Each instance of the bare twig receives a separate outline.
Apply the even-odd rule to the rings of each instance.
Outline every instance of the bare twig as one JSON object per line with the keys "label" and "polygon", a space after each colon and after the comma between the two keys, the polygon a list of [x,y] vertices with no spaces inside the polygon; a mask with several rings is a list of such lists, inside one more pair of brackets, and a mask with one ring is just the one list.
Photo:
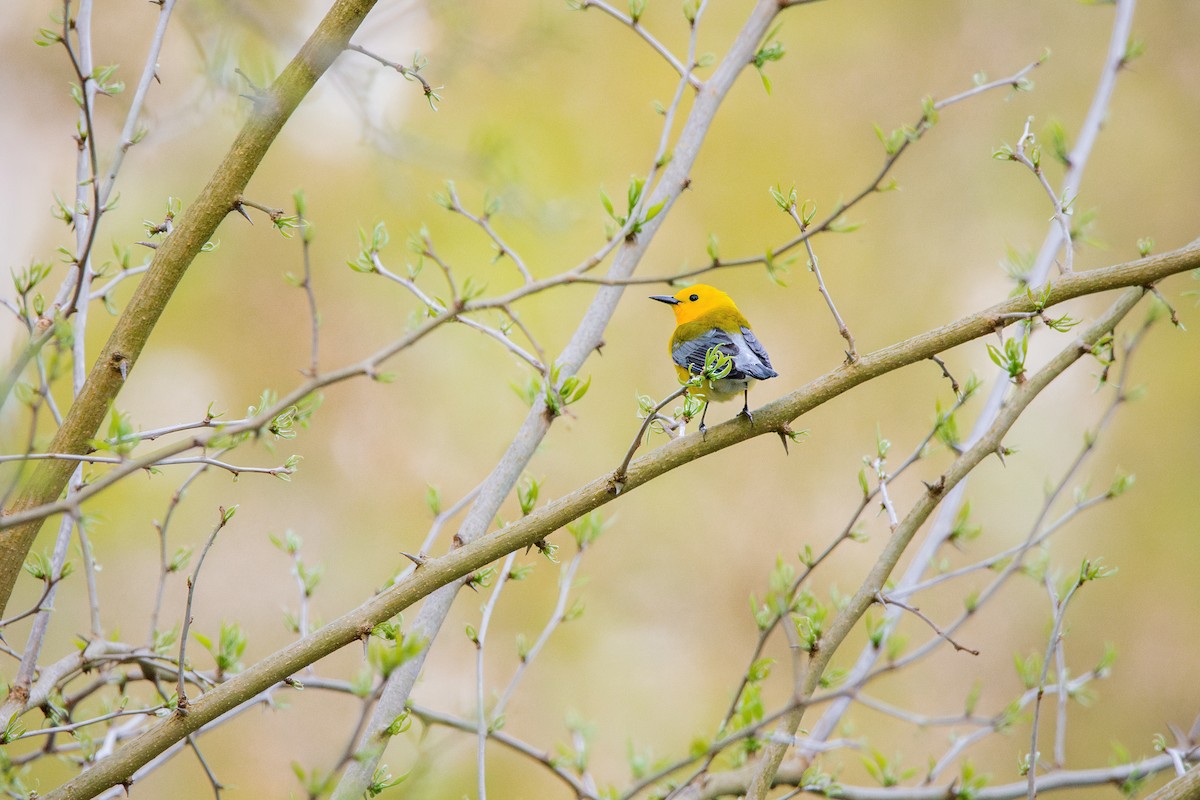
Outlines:
{"label": "bare twig", "polygon": [[302,193],[295,195],[296,205],[296,218],[300,233],[302,249],[303,277],[300,285],[304,289],[309,308],[311,337],[310,352],[310,361],[307,373],[308,377],[314,377],[318,374],[320,327],[320,317],[313,282],[311,263],[311,251],[312,229],[305,217],[305,204]]}
{"label": "bare twig", "polygon": [[603,0],[579,0],[579,7],[585,10],[593,7],[597,8],[630,28],[640,37],[673,68],[680,77],[685,79],[693,89],[700,89],[703,84],[692,72],[692,67],[686,66],[673,55],[670,50],[661,43],[638,22]]}
{"label": "bare twig", "polygon": [[643,441],[651,424],[658,419],[659,412],[673,401],[685,395],[691,387],[686,383],[657,404],[643,419],[642,423],[621,464],[614,472],[612,477],[615,493],[620,493],[624,484],[630,462]]}
{"label": "bare twig", "polygon": [[159,58],[165,38],[167,26],[175,6],[176,0],[156,0],[159,10],[159,18],[150,45],[145,63],[126,116],[118,144],[111,160],[110,166],[100,191],[100,204],[106,204],[109,199],[125,156],[129,149],[139,140],[138,121],[150,87],[157,78],[157,71]]}
{"label": "bare twig", "polygon": [[493,723],[501,718],[519,683],[529,665],[541,651],[559,624],[564,621],[567,608],[567,603],[584,551],[581,547],[563,568],[560,573],[557,598],[553,609],[536,641],[522,657],[516,670],[492,710],[491,719]]}
{"label": "bare twig", "polygon": [[195,736],[189,735],[185,740],[196,756],[200,764],[213,791],[215,800],[220,800],[221,796],[221,790],[227,787],[219,782],[207,761],[204,757],[196,741]]}
{"label": "bare twig", "polygon": [[184,677],[186,669],[186,649],[190,625],[192,621],[192,607],[196,583],[202,565],[218,534],[229,521],[236,506],[229,509],[218,507],[219,518],[198,558],[193,574],[187,579],[187,596],[180,640],[180,647],[178,660],[179,670],[177,685],[177,710],[179,714],[186,714],[190,702],[187,696]]}
{"label": "bare twig", "polygon": [[397,62],[392,61],[374,53],[359,45],[350,42],[346,49],[362,54],[384,66],[395,70],[408,80],[415,80],[421,85],[423,93],[432,108],[436,111],[436,102],[440,99],[435,88],[427,81],[421,73],[422,66],[419,61],[419,57],[414,58],[414,66],[407,67]]}
{"label": "bare twig", "polygon": [[448,206],[450,210],[461,215],[481,228],[485,234],[493,243],[497,251],[497,258],[506,256],[512,260],[525,282],[532,282],[533,278],[531,273],[519,253],[503,240],[491,225],[490,214],[486,212],[480,215],[476,215],[467,210],[460,200],[453,182],[447,182],[447,196],[449,202]]}
{"label": "bare twig", "polygon": [[494,587],[488,600],[484,605],[479,627],[474,640],[476,648],[476,673],[475,677],[477,710],[476,726],[477,740],[477,800],[486,800],[486,745],[490,729],[489,716],[485,703],[484,648],[492,617],[501,594],[511,572],[516,556],[515,550],[506,557],[498,573]]}
{"label": "bare twig", "polygon": [[[805,238],[804,243],[808,256],[808,266],[816,278],[818,291],[824,299],[834,319],[839,333],[847,342],[846,363],[854,363],[858,357],[853,336],[837,309],[831,296],[827,289],[821,273],[817,256],[811,242],[810,238]],[[796,204],[792,203],[787,209],[788,213],[803,233],[807,229],[807,223],[797,210]]]}
{"label": "bare twig", "polygon": [[152,646],[158,631],[158,622],[164,596],[167,577],[172,572],[167,549],[167,534],[173,516],[191,484],[195,481],[208,469],[208,465],[200,465],[186,478],[172,494],[161,522],[154,524],[159,540],[159,549],[160,571],[155,600],[150,616],[150,622],[147,638],[147,646]]}
{"label": "bare twig", "polygon": [[979,650],[962,645],[947,634],[943,630],[918,608],[890,597],[881,591],[876,595],[881,605],[895,605],[913,614],[923,621],[934,631],[936,635],[948,642],[958,651],[965,652],[978,656]]}
{"label": "bare twig", "polygon": [[1073,271],[1073,257],[1074,247],[1071,237],[1071,226],[1068,217],[1074,198],[1059,197],[1041,169],[1040,150],[1036,145],[1034,134],[1030,130],[1034,117],[1028,117],[1021,135],[1009,158],[1028,168],[1034,175],[1055,208],[1052,217],[1059,227],[1063,243],[1063,260],[1060,264],[1060,272],[1067,273]]}
{"label": "bare twig", "polygon": [[[512,750],[536,761],[569,786],[581,800],[599,800],[599,795],[593,790],[584,785],[578,778],[559,764],[557,758],[524,742],[501,730],[489,730],[487,734],[488,738]],[[411,704],[410,712],[428,726],[438,725],[452,728],[469,733],[476,732],[476,722],[451,716],[418,704]]]}

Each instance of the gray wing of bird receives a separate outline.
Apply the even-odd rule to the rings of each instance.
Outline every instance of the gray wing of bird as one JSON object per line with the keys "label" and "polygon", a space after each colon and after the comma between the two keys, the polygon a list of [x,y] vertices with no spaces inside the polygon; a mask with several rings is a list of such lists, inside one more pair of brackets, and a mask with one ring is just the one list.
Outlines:
{"label": "gray wing of bird", "polygon": [[737,380],[748,378],[762,380],[776,376],[765,350],[750,330],[744,327],[738,333],[730,333],[714,327],[703,335],[688,341],[676,344],[672,351],[673,361],[696,375],[704,369],[706,353],[713,347],[718,347],[720,352],[733,358],[733,366],[727,378]]}
{"label": "gray wing of bird", "polygon": [[761,380],[778,376],[773,368],[768,355],[765,349],[750,329],[742,326],[741,332],[744,343],[748,351],[756,358],[759,363],[745,369],[750,376]]}
{"label": "gray wing of bird", "polygon": [[675,363],[694,374],[703,372],[707,350],[717,346],[722,353],[735,358],[734,368],[728,377],[735,378],[744,377],[737,374],[736,355],[740,350],[728,333],[717,328],[712,328],[703,335],[690,340],[677,343],[672,350],[672,356]]}

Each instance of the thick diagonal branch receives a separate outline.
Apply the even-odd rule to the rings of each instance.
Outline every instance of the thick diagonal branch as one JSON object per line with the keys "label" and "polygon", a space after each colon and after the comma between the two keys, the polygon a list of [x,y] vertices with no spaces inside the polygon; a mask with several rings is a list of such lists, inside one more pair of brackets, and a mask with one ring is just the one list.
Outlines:
{"label": "thick diagonal branch", "polygon": [[[253,98],[254,110],[201,194],[186,210],[171,233],[155,251],[151,264],[105,345],[47,452],[83,454],[97,431],[184,274],[227,215],[293,111],[347,44],[376,0],[337,0],[321,23],[271,87]],[[42,524],[39,518],[0,533],[0,617],[3,613],[25,558]],[[17,512],[54,501],[64,489],[75,463],[64,460],[40,461],[9,512]]]}
{"label": "thick diagonal branch", "polygon": [[[47,800],[85,798],[128,779],[140,767],[194,731],[307,666],[366,635],[376,625],[391,618],[437,590],[518,549],[534,544],[585,514],[682,465],[760,435],[772,434],[807,412],[876,377],[993,333],[1006,314],[1033,311],[1034,301],[1025,296],[1013,298],[949,324],[863,356],[854,365],[846,365],[817,378],[793,392],[755,411],[753,424],[741,417],[711,427],[705,437],[694,435],[674,440],[631,463],[620,496],[613,491],[612,474],[605,474],[502,529],[428,561],[394,587],[375,596],[357,608],[266,658],[195,699],[187,715],[166,718],[114,754],[49,794]],[[1141,287],[1200,266],[1199,239],[1183,249],[1098,270],[1064,276],[1053,287],[1045,307],[1085,295],[1127,287]]]}

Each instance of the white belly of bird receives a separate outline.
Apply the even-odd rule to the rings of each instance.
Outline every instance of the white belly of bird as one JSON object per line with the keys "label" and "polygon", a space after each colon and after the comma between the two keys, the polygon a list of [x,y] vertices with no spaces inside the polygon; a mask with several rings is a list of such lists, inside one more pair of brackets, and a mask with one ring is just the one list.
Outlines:
{"label": "white belly of bird", "polygon": [[723,402],[742,397],[744,392],[754,385],[757,381],[751,378],[734,379],[726,378],[708,382],[710,390],[706,394],[709,400]]}

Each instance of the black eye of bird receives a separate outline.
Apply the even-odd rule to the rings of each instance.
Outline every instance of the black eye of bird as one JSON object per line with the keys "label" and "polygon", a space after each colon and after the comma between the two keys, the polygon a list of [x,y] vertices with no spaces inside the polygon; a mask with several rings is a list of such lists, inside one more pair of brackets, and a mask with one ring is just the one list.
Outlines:
{"label": "black eye of bird", "polygon": [[694,302],[699,300],[699,298],[697,294],[691,294],[689,298],[689,300]]}

